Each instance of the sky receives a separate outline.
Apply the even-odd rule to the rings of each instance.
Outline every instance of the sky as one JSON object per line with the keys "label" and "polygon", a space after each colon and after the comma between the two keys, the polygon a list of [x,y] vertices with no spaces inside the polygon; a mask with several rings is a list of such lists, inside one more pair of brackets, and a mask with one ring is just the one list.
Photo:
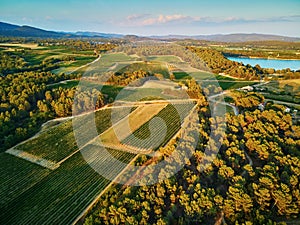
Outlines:
{"label": "sky", "polygon": [[145,35],[166,35],[170,34],[187,35],[219,34],[238,33],[255,33],[274,34],[288,36],[300,37],[300,0],[283,0],[279,1],[275,0],[254,0],[248,1],[238,0],[171,0],[86,0],[82,1],[76,0],[0,0],[0,21],[21,25],[29,25],[48,30],[72,32],[77,31],[89,31],[111,33]]}

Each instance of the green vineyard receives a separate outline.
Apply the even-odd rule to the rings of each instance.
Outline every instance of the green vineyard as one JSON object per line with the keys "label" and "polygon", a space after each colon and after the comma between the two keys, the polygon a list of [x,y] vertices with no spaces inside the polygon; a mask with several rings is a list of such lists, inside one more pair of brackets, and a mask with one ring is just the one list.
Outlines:
{"label": "green vineyard", "polygon": [[[152,149],[158,147],[163,146],[178,132],[180,128],[184,118],[189,114],[194,105],[195,104],[187,102],[182,104],[169,104],[154,117],[152,118],[160,118],[164,121],[153,128],[151,137],[149,126],[150,120],[144,124],[138,129],[122,141],[122,144],[132,146],[137,148],[146,149]],[[165,135],[162,141],[160,139],[161,135]],[[163,133],[165,126],[166,128],[166,134]]]}
{"label": "green vineyard", "polygon": [[[76,218],[101,192],[110,182],[110,181],[100,175],[92,169],[79,152],[65,162],[57,169],[50,174],[48,170],[12,156],[5,154],[1,155],[0,157],[11,157],[10,162],[20,166],[14,170],[12,166],[2,169],[1,180],[8,181],[1,185],[0,192],[1,199],[0,210],[0,224],[40,224],[40,220],[45,224],[71,224]],[[107,173],[119,173],[125,168],[118,161],[114,163],[108,160],[106,154],[100,154],[94,159],[103,171],[107,171]],[[116,159],[127,163],[131,161],[136,155],[129,153],[116,150],[108,150],[109,153]],[[89,150],[94,150],[98,151],[97,146],[89,145],[85,148]],[[6,195],[13,191],[13,196]],[[48,197],[45,198],[46,193]]]}
{"label": "green vineyard", "polygon": [[[48,130],[41,134],[36,138],[30,140],[16,147],[18,150],[22,150],[34,155],[38,156],[51,161],[58,162],[74,152],[78,149],[74,135],[73,128],[72,119],[65,122]],[[84,125],[91,128],[95,124],[99,134],[106,130],[112,125],[111,118],[122,119],[126,114],[126,110],[116,108],[112,110],[110,109],[100,110],[95,113],[95,119],[89,117],[89,115],[85,116],[87,118],[79,118],[76,126],[80,126],[80,123],[89,123]],[[80,138],[80,143],[86,143],[90,141],[88,133],[89,133],[89,130],[82,130],[81,135],[75,138]]]}

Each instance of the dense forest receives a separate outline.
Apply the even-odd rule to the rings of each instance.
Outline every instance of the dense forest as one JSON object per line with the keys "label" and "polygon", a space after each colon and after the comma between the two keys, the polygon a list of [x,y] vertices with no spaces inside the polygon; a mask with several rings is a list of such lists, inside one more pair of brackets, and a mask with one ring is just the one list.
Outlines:
{"label": "dense forest", "polygon": [[[300,200],[299,184],[300,168],[300,125],[293,125],[291,116],[284,112],[284,106],[269,104],[263,112],[257,109],[257,101],[262,100],[262,96],[241,93],[239,97],[235,98],[237,104],[242,109],[248,109],[237,116],[230,114],[226,114],[226,135],[222,137],[219,129],[212,131],[211,127],[216,126],[223,118],[209,118],[209,109],[206,101],[202,101],[205,96],[197,94],[201,100],[198,109],[200,123],[198,127],[199,141],[196,150],[190,159],[182,158],[176,159],[186,161],[186,166],[175,175],[168,179],[154,185],[137,187],[133,186],[122,185],[114,185],[108,192],[104,194],[86,218],[85,224],[219,224],[223,221],[227,224],[283,224],[288,219],[292,221],[299,216]],[[136,161],[136,165],[147,165],[168,158],[178,144],[176,141],[170,141],[168,145],[157,150],[164,155],[158,159],[142,156]],[[204,152],[208,145],[209,135],[214,137],[215,142],[209,148],[214,149],[217,140],[222,142],[221,149],[211,164],[203,170],[203,165],[209,157]],[[139,174],[143,174],[147,179],[151,179],[151,174],[163,174],[168,173],[168,168],[163,168],[158,171],[137,171],[137,180]],[[191,146],[187,143],[194,140],[195,136],[187,134],[185,146]],[[171,165],[176,165],[177,161],[173,161]]]}
{"label": "dense forest", "polygon": [[178,44],[185,46],[190,46],[209,47],[217,50],[222,52],[226,54],[233,54],[237,56],[243,56],[254,57],[267,58],[272,57],[270,58],[285,59],[300,59],[300,55],[298,53],[300,49],[300,43],[298,42],[277,41],[273,40],[263,41],[257,41],[235,42],[228,42],[206,41],[202,40],[184,39],[186,40],[177,41]]}
{"label": "dense forest", "polygon": [[300,43],[298,42],[273,41],[255,41],[250,42],[234,43],[228,44],[224,44],[225,48],[223,50],[224,53],[231,54],[236,54],[241,56],[256,57],[266,58],[289,59],[300,59],[300,55],[296,53],[300,50]]}
{"label": "dense forest", "polygon": [[35,71],[42,72],[51,70],[55,69],[59,67],[59,62],[66,60],[66,61],[70,60],[70,58],[66,58],[60,59],[51,58],[46,60],[44,60],[40,63],[32,64],[25,61],[24,57],[26,54],[26,50],[19,50],[15,52],[3,52],[5,51],[0,52],[1,67],[0,68],[0,76],[3,75],[27,71]]}
{"label": "dense forest", "polygon": [[[8,75],[4,77],[0,77],[0,94],[1,98],[0,111],[0,131],[1,137],[0,142],[1,150],[6,149],[36,133],[42,123],[52,118],[68,116],[72,115],[72,109],[74,97],[76,90],[75,86],[70,89],[56,88],[52,89],[46,85],[75,77],[63,74],[59,75],[55,75],[49,72],[24,72],[12,75]],[[82,96],[78,96],[78,99],[85,102],[76,102],[75,107],[76,111],[82,111],[93,110],[90,105],[84,104],[87,102],[96,101],[95,106],[98,108],[104,105],[104,98],[100,92],[94,89],[93,90],[81,92]]]}

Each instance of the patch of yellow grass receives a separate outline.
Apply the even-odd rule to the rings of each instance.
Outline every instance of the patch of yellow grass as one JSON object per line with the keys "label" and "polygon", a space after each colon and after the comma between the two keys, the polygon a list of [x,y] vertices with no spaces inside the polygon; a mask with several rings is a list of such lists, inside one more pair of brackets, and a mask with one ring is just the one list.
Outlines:
{"label": "patch of yellow grass", "polygon": [[141,126],[148,121],[154,116],[157,114],[164,108],[169,104],[167,103],[160,103],[158,104],[154,104],[144,105],[140,106],[131,113],[125,118],[120,121],[116,124],[104,132],[99,136],[101,141],[104,146],[113,146],[111,145],[119,146],[121,141],[123,140],[131,134]]}
{"label": "patch of yellow grass", "polygon": [[0,43],[0,46],[9,47],[18,47],[29,48],[34,49],[43,48],[42,46],[38,46],[38,44],[34,43]]}
{"label": "patch of yellow grass", "polygon": [[280,86],[285,86],[283,85],[288,84],[294,86],[300,86],[300,79],[292,79],[288,80],[280,80],[279,82]]}

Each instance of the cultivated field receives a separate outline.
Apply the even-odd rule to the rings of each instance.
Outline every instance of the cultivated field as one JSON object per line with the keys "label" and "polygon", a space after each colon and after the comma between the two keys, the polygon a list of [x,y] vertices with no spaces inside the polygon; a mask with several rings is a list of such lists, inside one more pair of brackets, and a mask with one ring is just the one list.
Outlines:
{"label": "cultivated field", "polygon": [[132,63],[137,61],[137,58],[129,56],[123,53],[110,53],[102,55],[101,54],[101,59],[91,65],[86,66],[77,70],[76,69],[76,73],[81,73],[85,75],[83,76],[92,76],[96,74],[99,75],[104,72],[111,70],[112,70],[116,71],[118,67],[119,69],[127,66],[131,64]]}
{"label": "cultivated field", "polygon": [[122,144],[129,146],[146,150],[155,150],[158,146],[163,146],[177,133],[180,128],[184,118],[189,114],[191,110],[194,106],[194,103],[190,102],[185,103],[174,104],[169,104],[158,113],[154,118],[158,118],[162,120],[161,122],[152,127],[151,132],[149,128],[150,126],[149,121],[142,125],[129,136],[122,140]]}
{"label": "cultivated field", "polygon": [[[64,163],[56,170],[46,176],[42,174],[36,174],[36,179],[27,180],[25,176],[21,176],[16,185],[15,193],[20,192],[19,196],[14,194],[10,200],[5,202],[0,205],[0,224],[42,224],[71,224],[76,218],[110,182],[101,176],[90,167],[79,152]],[[118,154],[115,149],[114,154],[115,159],[127,159],[127,161],[133,160],[134,155],[122,152]],[[107,161],[104,165],[107,169],[111,169],[120,173],[124,169]],[[1,187],[1,195],[5,195],[8,188]],[[27,189],[22,189],[21,183],[25,183]],[[18,169],[22,174],[22,169],[28,170],[25,166]],[[86,146],[89,148],[94,146]],[[26,184],[31,181],[27,186]]]}
{"label": "cultivated field", "polygon": [[[156,104],[144,105],[140,106],[126,118],[125,118],[115,125],[104,132],[99,136],[102,144],[105,146],[113,147],[119,149],[121,149],[129,151],[135,151],[134,150],[130,148],[130,146],[125,146],[121,145],[120,141],[124,139],[129,135],[133,133],[154,116],[160,112],[161,110],[167,106],[167,103],[159,103],[161,104]],[[138,152],[138,148],[137,150],[136,151]]]}
{"label": "cultivated field", "polygon": [[[72,130],[72,123],[70,119],[46,130],[36,137],[18,146],[21,150],[29,152],[36,157],[50,159],[59,164],[59,166],[53,170],[48,169],[30,161],[31,160],[21,158],[5,153],[0,154],[1,166],[0,164],[1,172],[0,179],[1,183],[0,192],[0,224],[40,224],[41,220],[44,224],[70,224],[105,188],[111,182],[94,171],[82,156],[77,147]],[[97,162],[102,162],[101,164],[109,174],[112,169],[115,174],[119,174],[125,167],[116,162],[107,160],[106,151],[116,159],[122,161],[127,164],[136,156],[130,153],[112,149],[109,149],[93,159]],[[124,107],[112,110],[108,109],[101,110],[95,113],[96,128],[100,134],[111,126],[111,117],[118,119],[124,117]],[[99,153],[99,146],[88,144],[81,151],[87,152],[96,148]],[[89,136],[82,133],[81,141],[90,142],[84,139]]]}
{"label": "cultivated field", "polygon": [[[0,153],[1,167],[0,179],[1,183],[0,192],[0,224],[39,224],[42,220],[43,224],[70,224],[78,217],[109,184],[116,174],[122,174],[127,165],[136,157],[136,153],[129,153],[128,148],[139,149],[138,153],[142,153],[144,149],[149,150],[155,145],[161,146],[166,144],[180,128],[183,118],[188,114],[193,106],[192,102],[174,104],[158,103],[153,104],[147,103],[141,103],[137,105],[123,106],[116,106],[113,110],[109,108],[95,112],[95,121],[97,130],[105,144],[113,143],[112,134],[112,117],[115,123],[114,129],[122,133],[124,126],[124,118],[128,113],[125,107],[130,107],[128,121],[133,134],[124,133],[117,144],[128,147],[122,152],[120,148],[116,149],[117,145],[111,145],[115,148],[104,148],[95,140],[89,140],[89,130],[83,132],[80,136],[82,143],[86,143],[82,148],[78,150],[73,132],[72,121],[68,120],[58,123],[54,123],[35,137],[14,148],[24,152],[26,156],[22,158],[6,153]],[[161,142],[157,143],[158,137],[163,129],[163,124],[156,124],[154,132],[155,142],[142,145],[138,142],[132,142],[134,134],[137,138],[146,138],[149,133],[149,120],[156,117],[160,117],[166,125],[166,133]],[[42,159],[56,163],[58,167],[49,169],[42,165]],[[82,122],[88,128],[87,120],[78,116],[78,123]],[[29,159],[28,154],[41,159],[35,162]],[[105,178],[98,174],[94,169],[105,171]],[[90,164],[94,165],[92,170]]]}
{"label": "cultivated field", "polygon": [[0,160],[1,162],[0,167],[1,171],[0,176],[1,185],[0,186],[0,208],[7,206],[9,203],[32,187],[41,180],[48,175],[51,171],[30,162],[5,153],[0,153]]}
{"label": "cultivated field", "polygon": [[171,63],[179,63],[183,61],[178,57],[173,55],[158,55],[156,56],[149,56],[148,55],[147,60],[152,61],[157,61]]}
{"label": "cultivated field", "polygon": [[[71,224],[105,189],[118,174],[122,174],[127,165],[132,162],[137,155],[154,151],[161,146],[165,145],[180,129],[184,119],[194,106],[193,102],[188,100],[171,104],[167,102],[137,102],[152,97],[172,98],[163,94],[162,88],[157,88],[153,82],[153,88],[146,87],[134,89],[122,89],[122,87],[102,86],[103,93],[114,98],[119,94],[120,105],[112,108],[101,109],[93,114],[88,114],[59,122],[50,123],[36,136],[16,146],[5,153],[0,153],[1,169],[0,180],[1,184],[0,191],[0,224]],[[99,65],[104,71],[117,69],[124,66],[127,71],[135,70],[141,66],[145,69],[154,72],[162,72],[165,77],[169,78],[168,70],[163,63],[139,63],[136,57],[128,56],[122,53],[114,53],[101,56],[103,60],[99,60],[89,67],[91,74],[98,72]],[[47,51],[43,57],[36,56],[33,60],[41,60],[56,54],[60,55],[69,54],[58,48],[42,48],[35,51]],[[77,81],[68,81],[70,82],[55,84],[59,87],[76,85]],[[79,130],[80,135],[74,135],[74,122],[80,127],[88,128]],[[90,130],[94,125],[99,135],[91,139]],[[125,132],[127,118],[128,119],[131,132]],[[99,175],[94,169],[105,171],[105,174]],[[164,60],[175,61],[173,57]],[[86,70],[83,66],[78,72]],[[132,101],[127,104],[121,101]]]}
{"label": "cultivated field", "polygon": [[[15,149],[21,150],[29,153],[41,158],[49,160],[57,163],[62,160],[69,155],[78,150],[78,146],[77,146],[73,131],[73,127],[72,120],[67,121],[62,123],[42,133],[38,136],[26,142],[15,147]],[[117,118],[121,118],[125,115],[126,111],[122,108],[118,109],[110,110],[112,109],[106,109],[95,112],[95,121],[89,119],[89,115],[86,115],[85,118],[80,118],[76,120],[84,122],[86,126],[92,127],[93,123],[96,125],[97,130],[99,134],[103,132],[108,129],[111,125],[111,117]],[[86,143],[91,140],[87,139],[89,130],[82,131],[88,134],[82,133],[79,141],[82,143]],[[114,116],[113,114],[117,114],[118,116]]]}

